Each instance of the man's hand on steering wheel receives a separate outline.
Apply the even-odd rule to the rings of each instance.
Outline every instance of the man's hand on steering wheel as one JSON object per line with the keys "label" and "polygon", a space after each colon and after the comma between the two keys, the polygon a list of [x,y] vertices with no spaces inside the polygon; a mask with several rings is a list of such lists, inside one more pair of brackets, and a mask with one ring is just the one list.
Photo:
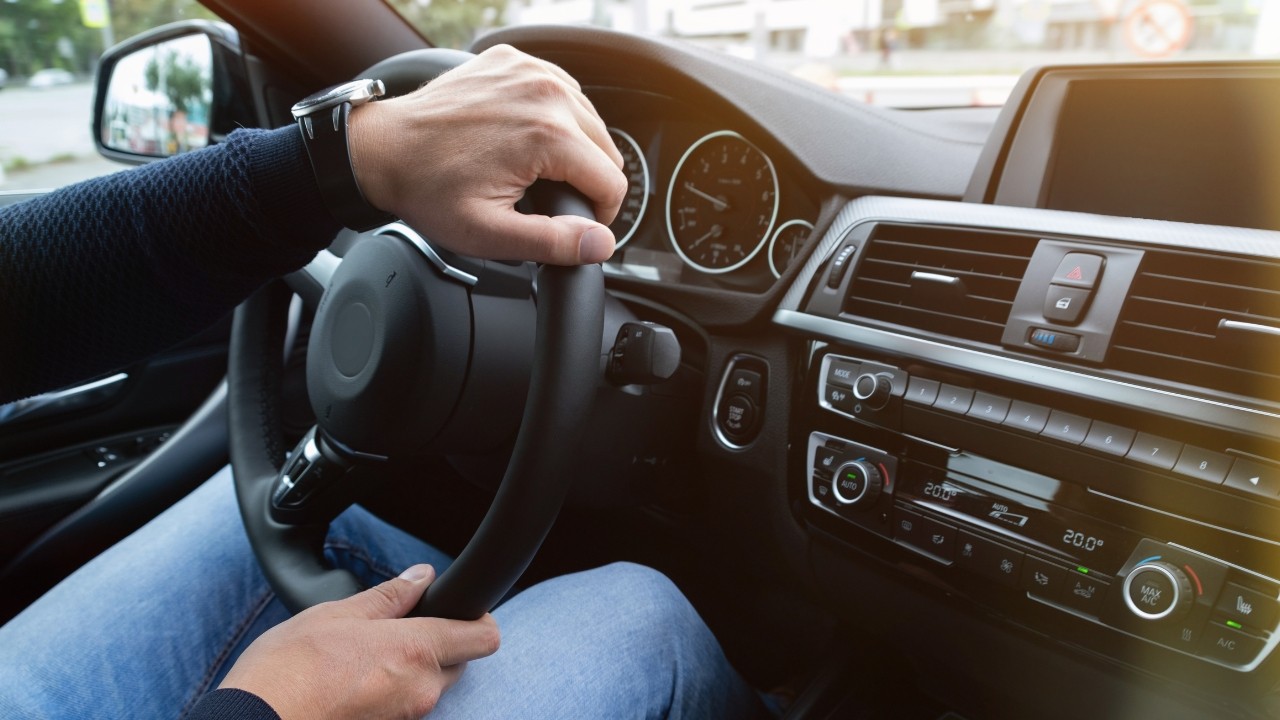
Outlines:
{"label": "man's hand on steering wheel", "polygon": [[[615,238],[605,224],[613,220],[627,191],[622,158],[595,109],[572,77],[556,66],[500,44],[408,95],[363,105],[352,113],[350,135],[352,160],[358,182],[371,205],[397,215],[416,230],[454,252],[475,257],[572,265],[604,262],[614,251]],[[597,221],[571,216],[550,217],[518,213],[514,206],[537,179],[569,182],[592,201]]]}

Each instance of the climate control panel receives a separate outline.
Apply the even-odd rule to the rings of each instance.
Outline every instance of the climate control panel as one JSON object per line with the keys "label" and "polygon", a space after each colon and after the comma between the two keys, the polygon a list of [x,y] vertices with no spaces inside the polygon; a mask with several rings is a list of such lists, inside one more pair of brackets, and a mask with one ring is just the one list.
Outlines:
{"label": "climate control panel", "polygon": [[[939,465],[898,457],[887,450],[829,433],[810,432],[806,456],[807,488],[810,506],[907,549],[961,586],[981,588],[981,594],[1008,593],[1237,672],[1255,669],[1280,643],[1280,582],[1176,543],[1156,540],[1070,504],[1071,489],[1053,480],[957,451]],[[912,447],[910,438],[894,450]],[[1043,489],[1042,498],[1027,493]]]}

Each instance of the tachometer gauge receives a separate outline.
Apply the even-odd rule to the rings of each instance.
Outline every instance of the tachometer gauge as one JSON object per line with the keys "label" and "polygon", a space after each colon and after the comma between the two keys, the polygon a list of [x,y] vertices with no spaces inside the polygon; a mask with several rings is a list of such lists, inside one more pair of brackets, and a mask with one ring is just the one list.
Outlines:
{"label": "tachometer gauge", "polygon": [[720,131],[706,135],[688,148],[675,169],[667,196],[667,222],[670,238],[677,253],[688,265],[702,272],[715,274],[728,272],[743,266],[757,254],[768,237],[776,218],[778,206],[778,182],[774,167],[768,156],[738,134],[730,131]]}
{"label": "tachometer gauge", "polygon": [[813,229],[813,225],[806,221],[798,219],[793,219],[779,226],[775,232],[770,243],[768,254],[770,270],[776,278],[780,278],[808,239],[810,233]]}
{"label": "tachometer gauge", "polygon": [[616,238],[616,247],[620,248],[632,238],[646,209],[649,195],[649,174],[645,157],[638,143],[628,134],[615,128],[609,128],[609,132],[624,160],[623,170],[628,182],[628,190],[616,217],[609,226]]}

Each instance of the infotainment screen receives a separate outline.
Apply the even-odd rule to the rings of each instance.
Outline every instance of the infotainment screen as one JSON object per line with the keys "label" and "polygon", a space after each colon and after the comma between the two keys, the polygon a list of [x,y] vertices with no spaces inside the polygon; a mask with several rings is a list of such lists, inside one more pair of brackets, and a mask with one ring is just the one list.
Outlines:
{"label": "infotainment screen", "polygon": [[1104,214],[1280,230],[1280,80],[1273,76],[1221,76],[1191,72],[1182,77],[1077,77],[1068,81],[1058,114],[1041,195],[1043,207]]}

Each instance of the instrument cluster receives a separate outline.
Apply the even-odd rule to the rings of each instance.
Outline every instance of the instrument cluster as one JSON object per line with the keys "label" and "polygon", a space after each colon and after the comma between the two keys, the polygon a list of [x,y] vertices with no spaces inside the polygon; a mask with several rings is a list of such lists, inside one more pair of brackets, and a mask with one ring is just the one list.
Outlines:
{"label": "instrument cluster", "polygon": [[618,91],[597,91],[594,98],[609,126],[609,132],[623,158],[629,189],[612,227],[619,250],[605,267],[607,273],[665,282],[762,291],[773,284],[799,255],[811,235],[818,207],[768,148],[768,139],[732,123],[697,117],[675,101],[650,95],[643,102]]}

